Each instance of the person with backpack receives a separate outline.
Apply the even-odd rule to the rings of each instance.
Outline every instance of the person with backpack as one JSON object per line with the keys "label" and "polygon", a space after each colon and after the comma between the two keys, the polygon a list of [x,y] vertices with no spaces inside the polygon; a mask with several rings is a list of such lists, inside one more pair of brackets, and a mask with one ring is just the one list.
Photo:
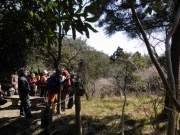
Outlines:
{"label": "person with backpack", "polygon": [[52,111],[55,115],[57,111],[56,110],[56,103],[58,95],[58,83],[57,76],[55,73],[53,74],[48,78],[46,82],[47,84],[48,99],[48,104],[51,105],[52,109]]}

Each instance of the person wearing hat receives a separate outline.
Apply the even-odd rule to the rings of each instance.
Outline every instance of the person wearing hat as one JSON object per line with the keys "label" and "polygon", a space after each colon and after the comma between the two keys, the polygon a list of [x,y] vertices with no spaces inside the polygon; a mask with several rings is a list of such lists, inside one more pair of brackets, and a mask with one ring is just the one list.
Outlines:
{"label": "person wearing hat", "polygon": [[26,116],[26,118],[31,118],[33,117],[31,113],[30,102],[29,98],[30,86],[26,78],[28,74],[28,71],[26,70],[21,70],[20,72],[20,76],[18,80],[18,88],[20,100],[21,101],[20,108],[20,116]]}

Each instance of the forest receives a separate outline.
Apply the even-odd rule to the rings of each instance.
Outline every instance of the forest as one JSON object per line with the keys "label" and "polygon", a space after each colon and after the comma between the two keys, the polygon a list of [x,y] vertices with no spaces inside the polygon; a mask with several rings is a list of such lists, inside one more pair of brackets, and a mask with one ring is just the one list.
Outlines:
{"label": "forest", "polygon": [[[179,96],[179,64],[180,44],[179,37],[180,27],[179,23],[180,13],[180,0],[162,0],[158,1],[154,0],[27,0],[1,0],[0,5],[0,82],[4,90],[9,89],[9,81],[11,76],[14,72],[24,68],[31,72],[39,73],[46,69],[51,72],[55,71],[58,75],[60,67],[66,68],[70,71],[75,71],[79,77],[79,81],[83,84],[85,91],[85,97],[82,97],[89,102],[95,100],[100,101],[106,101],[107,105],[103,102],[105,108],[110,108],[116,112],[115,103],[121,104],[118,108],[121,116],[115,119],[120,122],[117,128],[112,130],[114,131],[106,134],[158,134],[177,135],[180,133],[179,128],[179,113],[180,109]],[[89,31],[98,32],[93,25],[95,22],[97,27],[104,28],[104,34],[110,37],[119,32],[123,32],[128,38],[140,40],[142,45],[147,48],[148,54],[143,56],[137,49],[137,53],[126,52],[119,46],[111,56],[95,49],[87,44],[85,39],[77,38],[77,32],[90,38]],[[138,103],[142,106],[151,106],[148,108],[141,108],[146,118],[143,122],[141,118],[140,125],[137,125],[130,117],[133,113],[128,111],[130,104],[134,102],[137,107],[131,106],[130,108],[137,111],[139,107]],[[130,128],[149,124],[148,133],[142,132],[147,129],[140,130],[134,130],[127,132],[128,127],[127,122],[131,124]],[[157,47],[161,46],[165,48],[164,54],[158,54]],[[103,134],[95,131],[85,133],[94,135]],[[107,126],[102,120],[102,129]],[[57,110],[61,113],[61,106]],[[88,127],[82,127],[85,131]],[[101,121],[98,117],[96,121]],[[67,34],[71,31],[72,35]],[[152,112],[153,115],[149,116]]]}

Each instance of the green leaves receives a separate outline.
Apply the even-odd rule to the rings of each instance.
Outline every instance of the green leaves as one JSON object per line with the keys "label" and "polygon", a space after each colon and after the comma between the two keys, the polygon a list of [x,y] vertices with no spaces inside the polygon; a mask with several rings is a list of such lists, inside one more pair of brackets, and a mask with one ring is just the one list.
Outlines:
{"label": "green leaves", "polygon": [[[69,1],[62,0],[62,1],[55,2],[57,1],[51,2],[53,1],[45,2],[44,2],[42,7],[44,10],[41,15],[40,15],[42,19],[42,23],[46,23],[47,28],[42,31],[44,31],[44,33],[47,33],[49,38],[53,37],[53,34],[49,34],[49,30],[51,30],[52,33],[56,26],[58,26],[61,30],[62,33],[60,35],[64,36],[64,31],[66,35],[70,29],[71,31],[72,29],[72,35],[74,40],[76,37],[76,32],[78,32],[82,34],[86,33],[87,38],[89,38],[89,30],[93,31],[94,32],[98,32],[88,23],[91,22],[96,22],[99,18],[99,16],[97,10],[97,3],[95,3],[95,2],[83,8],[82,5],[83,4],[82,0],[79,0],[78,2],[74,0],[67,0]],[[44,30],[48,31],[46,32]],[[59,6],[60,4],[60,8]]]}
{"label": "green leaves", "polygon": [[92,27],[89,23],[85,23],[85,26],[94,32],[99,32],[97,30]]}
{"label": "green leaves", "polygon": [[163,2],[161,1],[154,1],[142,0],[142,6],[143,4],[142,8],[143,7],[145,11],[145,14],[150,14],[150,15],[155,12],[161,14],[162,14],[162,11],[166,2],[167,3],[170,1],[166,0],[163,0]]}
{"label": "green leaves", "polygon": [[[99,18],[100,16],[98,12],[97,11],[97,3],[92,3],[94,4],[85,7],[84,12],[85,21],[90,22],[96,22]],[[90,17],[88,17],[89,14]]]}
{"label": "green leaves", "polygon": [[85,21],[90,22],[95,22],[100,18],[97,16],[93,16],[95,17],[87,18],[86,17]]}
{"label": "green leaves", "polygon": [[97,15],[98,15],[98,13],[96,9],[97,9],[97,5],[98,4],[94,3],[90,5],[85,7],[84,12],[86,14],[90,13],[90,14],[94,16]]}
{"label": "green leaves", "polygon": [[48,43],[46,42],[44,42],[44,46],[47,47],[48,47]]}

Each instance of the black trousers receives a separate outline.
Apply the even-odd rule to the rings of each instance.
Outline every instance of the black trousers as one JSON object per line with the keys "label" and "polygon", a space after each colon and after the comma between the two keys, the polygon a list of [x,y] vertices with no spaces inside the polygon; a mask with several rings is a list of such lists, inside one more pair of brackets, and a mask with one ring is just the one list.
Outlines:
{"label": "black trousers", "polygon": [[72,108],[74,103],[74,92],[70,92],[69,96],[68,107],[68,108]]}
{"label": "black trousers", "polygon": [[40,97],[46,97],[46,92],[47,94],[46,87],[41,87],[41,90]]}

